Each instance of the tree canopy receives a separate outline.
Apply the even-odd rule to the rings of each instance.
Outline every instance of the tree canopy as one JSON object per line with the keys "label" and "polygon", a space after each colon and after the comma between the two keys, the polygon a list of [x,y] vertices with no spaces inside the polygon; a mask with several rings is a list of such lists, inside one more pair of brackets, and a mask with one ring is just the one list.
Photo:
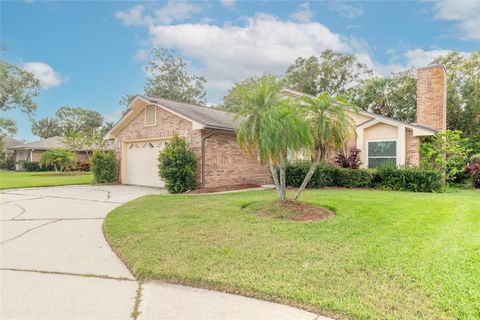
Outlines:
{"label": "tree canopy", "polygon": [[[206,82],[205,77],[189,74],[187,63],[182,56],[176,56],[173,51],[160,47],[156,47],[151,50],[148,63],[145,70],[148,75],[144,88],[144,95],[155,96],[170,99],[177,101],[202,105],[206,103],[206,92],[204,88]],[[120,104],[127,106],[132,100],[135,95],[127,94],[120,99]]]}
{"label": "tree canopy", "polygon": [[[8,63],[2,59],[0,59],[0,111],[7,111],[13,109],[19,110],[30,116],[35,112],[37,105],[32,99],[39,94],[40,83],[38,79],[36,79],[32,73],[28,72],[13,64]],[[0,117],[0,134],[14,134],[17,130],[16,125],[14,120]]]}

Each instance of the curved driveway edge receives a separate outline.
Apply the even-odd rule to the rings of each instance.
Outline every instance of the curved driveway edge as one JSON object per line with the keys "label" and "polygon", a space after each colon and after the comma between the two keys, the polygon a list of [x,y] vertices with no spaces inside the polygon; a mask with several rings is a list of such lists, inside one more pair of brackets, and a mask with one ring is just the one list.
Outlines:
{"label": "curved driveway edge", "polygon": [[[144,195],[165,193],[157,189],[120,185],[116,186],[70,186],[4,190],[0,192],[0,319],[131,319],[136,303],[138,285],[133,276],[112,250],[103,235],[102,226],[104,217],[117,206]],[[143,283],[138,319],[327,319],[292,307],[214,291],[154,282]]]}

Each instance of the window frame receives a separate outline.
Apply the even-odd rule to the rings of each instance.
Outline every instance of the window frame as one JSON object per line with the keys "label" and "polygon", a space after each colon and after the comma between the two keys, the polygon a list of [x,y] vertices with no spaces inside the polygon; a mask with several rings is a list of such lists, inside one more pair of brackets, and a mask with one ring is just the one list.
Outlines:
{"label": "window frame", "polygon": [[[145,107],[144,112],[144,123],[145,127],[157,126],[157,116],[156,118],[157,111],[157,106],[153,105],[149,105]],[[152,124],[147,124],[147,108],[151,107],[150,108],[154,107],[154,123]]]}
{"label": "window frame", "polygon": [[[374,140],[366,140],[367,146],[366,163],[366,167],[369,168],[370,168],[369,159],[370,157],[373,158],[386,158],[395,159],[395,165],[398,166],[398,139],[376,139]],[[389,142],[394,141],[395,143],[395,156],[370,156],[370,151],[369,144],[371,142]]]}

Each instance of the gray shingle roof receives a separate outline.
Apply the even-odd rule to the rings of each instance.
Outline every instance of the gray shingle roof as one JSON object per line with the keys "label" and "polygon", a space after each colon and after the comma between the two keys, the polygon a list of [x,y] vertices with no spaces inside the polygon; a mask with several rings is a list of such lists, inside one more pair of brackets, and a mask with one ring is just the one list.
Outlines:
{"label": "gray shingle roof", "polygon": [[20,140],[7,136],[3,137],[3,138],[5,142],[5,147],[8,149],[15,146],[20,145],[24,143],[24,141]]}
{"label": "gray shingle roof", "polygon": [[163,98],[147,96],[139,96],[143,99],[155,104],[158,104],[189,119],[193,120],[203,125],[208,128],[217,129],[221,129],[231,131],[235,129],[234,113],[227,112],[208,107],[175,101]]}
{"label": "gray shingle roof", "polygon": [[23,149],[48,150],[54,148],[65,148],[66,146],[62,143],[61,142],[62,137],[60,136],[56,136],[44,139],[28,143],[25,143],[8,148],[11,149]]}

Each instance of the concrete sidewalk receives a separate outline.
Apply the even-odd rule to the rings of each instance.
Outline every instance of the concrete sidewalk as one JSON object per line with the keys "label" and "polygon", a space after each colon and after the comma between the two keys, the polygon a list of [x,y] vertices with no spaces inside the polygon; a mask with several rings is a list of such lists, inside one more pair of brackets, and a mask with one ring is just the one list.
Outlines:
{"label": "concrete sidewalk", "polygon": [[157,189],[118,185],[114,186],[74,186],[5,190],[0,193],[0,319],[131,319],[134,310],[139,312],[140,319],[328,319],[292,307],[219,292],[182,286],[151,282],[144,283],[141,288],[133,276],[117,257],[103,236],[102,225],[104,217],[115,207],[146,194],[160,194],[165,192]]}

